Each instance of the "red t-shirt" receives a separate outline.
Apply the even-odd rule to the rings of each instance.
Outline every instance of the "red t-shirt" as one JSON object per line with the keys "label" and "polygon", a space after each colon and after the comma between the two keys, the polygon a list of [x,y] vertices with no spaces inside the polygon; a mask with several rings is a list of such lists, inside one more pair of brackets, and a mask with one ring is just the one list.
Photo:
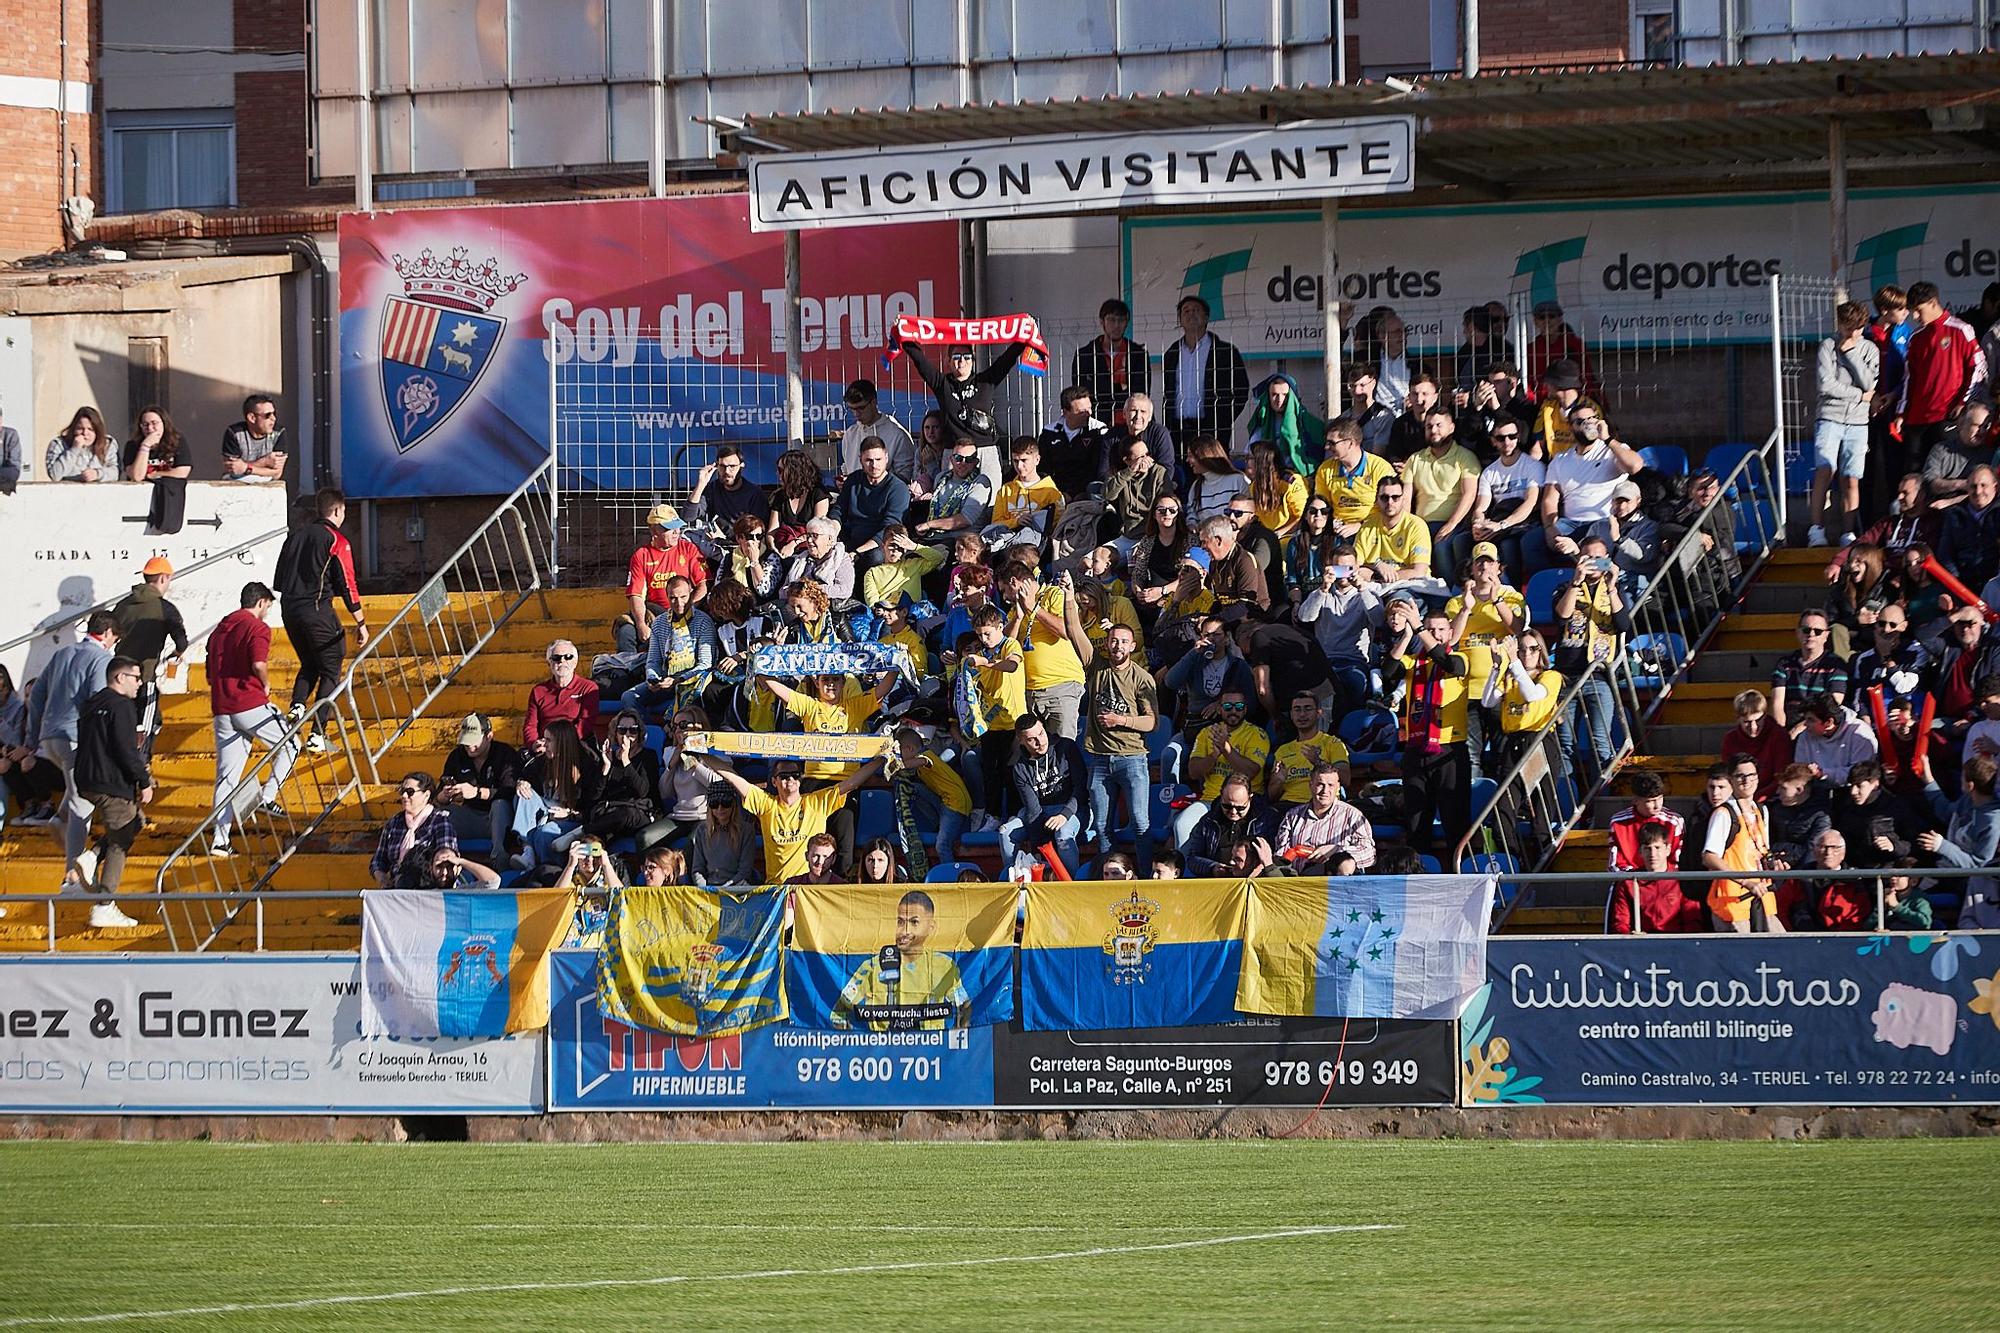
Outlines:
{"label": "red t-shirt", "polygon": [[267,689],[252,670],[256,662],[268,663],[271,629],[250,609],[239,609],[223,619],[210,634],[207,648],[206,671],[210,687],[212,712],[217,716],[248,711],[269,704]]}
{"label": "red t-shirt", "polygon": [[663,549],[649,545],[636,549],[629,562],[627,596],[643,596],[648,604],[663,609],[669,604],[668,585],[675,576],[685,576],[693,585],[697,596],[701,595],[709,577],[706,563],[694,543],[681,538]]}

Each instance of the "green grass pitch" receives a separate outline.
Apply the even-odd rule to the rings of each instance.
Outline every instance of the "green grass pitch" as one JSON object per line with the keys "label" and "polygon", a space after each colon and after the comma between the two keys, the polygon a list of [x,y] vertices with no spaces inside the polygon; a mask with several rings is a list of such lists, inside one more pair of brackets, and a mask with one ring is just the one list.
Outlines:
{"label": "green grass pitch", "polygon": [[2000,1140],[1811,1143],[1163,1142],[541,1146],[0,1143],[0,1327],[528,1329],[599,1328],[833,1329],[1266,1327],[1995,1328],[2000,1316]]}

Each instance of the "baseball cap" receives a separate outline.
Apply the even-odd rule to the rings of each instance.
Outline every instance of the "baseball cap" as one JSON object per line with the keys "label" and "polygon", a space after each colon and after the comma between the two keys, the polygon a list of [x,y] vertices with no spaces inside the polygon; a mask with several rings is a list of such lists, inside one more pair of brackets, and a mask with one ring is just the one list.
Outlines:
{"label": "baseball cap", "polygon": [[1544,382],[1549,388],[1564,389],[1580,389],[1582,385],[1581,371],[1576,362],[1568,359],[1560,359],[1551,363],[1544,374]]}
{"label": "baseball cap", "polygon": [[684,528],[686,523],[680,518],[676,509],[670,504],[663,503],[655,506],[648,514],[647,522],[650,527],[673,529]]}
{"label": "baseball cap", "polygon": [[171,576],[175,570],[169,560],[164,557],[155,556],[147,560],[141,571],[142,577],[163,576]]}
{"label": "baseball cap", "polygon": [[1496,544],[1489,542],[1479,542],[1472,547],[1470,558],[1474,561],[1485,559],[1499,560],[1499,555]]}
{"label": "baseball cap", "polygon": [[490,733],[490,725],[480,713],[470,713],[462,720],[459,732],[459,745],[475,745]]}
{"label": "baseball cap", "polygon": [[1643,494],[1640,487],[1634,482],[1628,480],[1617,483],[1614,487],[1612,494],[1614,499],[1630,499],[1634,501],[1640,500]]}

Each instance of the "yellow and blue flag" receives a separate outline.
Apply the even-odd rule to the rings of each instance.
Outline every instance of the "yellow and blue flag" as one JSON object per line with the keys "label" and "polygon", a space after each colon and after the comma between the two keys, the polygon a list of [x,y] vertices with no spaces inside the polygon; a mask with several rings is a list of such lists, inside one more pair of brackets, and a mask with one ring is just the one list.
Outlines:
{"label": "yellow and blue flag", "polygon": [[913,885],[797,886],[794,891],[794,939],[785,964],[794,1022],[803,1027],[890,1032],[974,1027],[1006,1021],[1013,1016],[1012,947],[1018,892],[1013,884],[937,884]]}
{"label": "yellow and blue flag", "polygon": [[363,894],[361,965],[363,1034],[413,1039],[490,1037],[544,1028],[549,1016],[549,955],[570,925],[575,900],[567,889],[514,893],[372,890]]}
{"label": "yellow and blue flag", "polygon": [[1088,882],[1044,882],[1029,884],[1026,924],[1021,947],[1022,1021],[1027,1030],[1066,1030],[1177,1027],[1227,1022],[1235,1019],[1248,881],[1240,880]]}
{"label": "yellow and blue flag", "polygon": [[1407,877],[1274,878],[1250,880],[1244,932],[1244,951],[1236,1002],[1239,1010],[1255,1013],[1373,1018],[1454,1019],[1485,981],[1487,928],[1496,880],[1482,875],[1423,875]]}
{"label": "yellow and blue flag", "polygon": [[613,889],[603,947],[599,952],[596,978],[599,1012],[606,1018],[632,1026],[688,1036],[717,1036],[743,1032],[787,1017],[782,961],[785,888],[732,892],[689,886],[639,887]]}

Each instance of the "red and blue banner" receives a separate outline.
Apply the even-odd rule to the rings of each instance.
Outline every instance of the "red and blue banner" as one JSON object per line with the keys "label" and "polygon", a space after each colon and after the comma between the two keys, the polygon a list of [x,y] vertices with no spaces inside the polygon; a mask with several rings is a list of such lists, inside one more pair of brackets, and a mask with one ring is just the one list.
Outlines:
{"label": "red and blue banner", "polygon": [[[679,198],[425,209],[344,215],[339,225],[341,477],[348,494],[373,498],[509,492],[550,455],[551,380],[560,386],[564,465],[599,487],[647,483],[686,460],[689,472],[723,439],[752,445],[752,479],[767,480],[784,436],[783,238],[749,231],[744,194]],[[840,401],[846,383],[878,362],[902,317],[958,315],[957,236],[952,223],[815,232],[802,238],[803,358],[810,433],[846,424]],[[930,404],[927,395],[884,390],[882,408],[913,428]]]}

